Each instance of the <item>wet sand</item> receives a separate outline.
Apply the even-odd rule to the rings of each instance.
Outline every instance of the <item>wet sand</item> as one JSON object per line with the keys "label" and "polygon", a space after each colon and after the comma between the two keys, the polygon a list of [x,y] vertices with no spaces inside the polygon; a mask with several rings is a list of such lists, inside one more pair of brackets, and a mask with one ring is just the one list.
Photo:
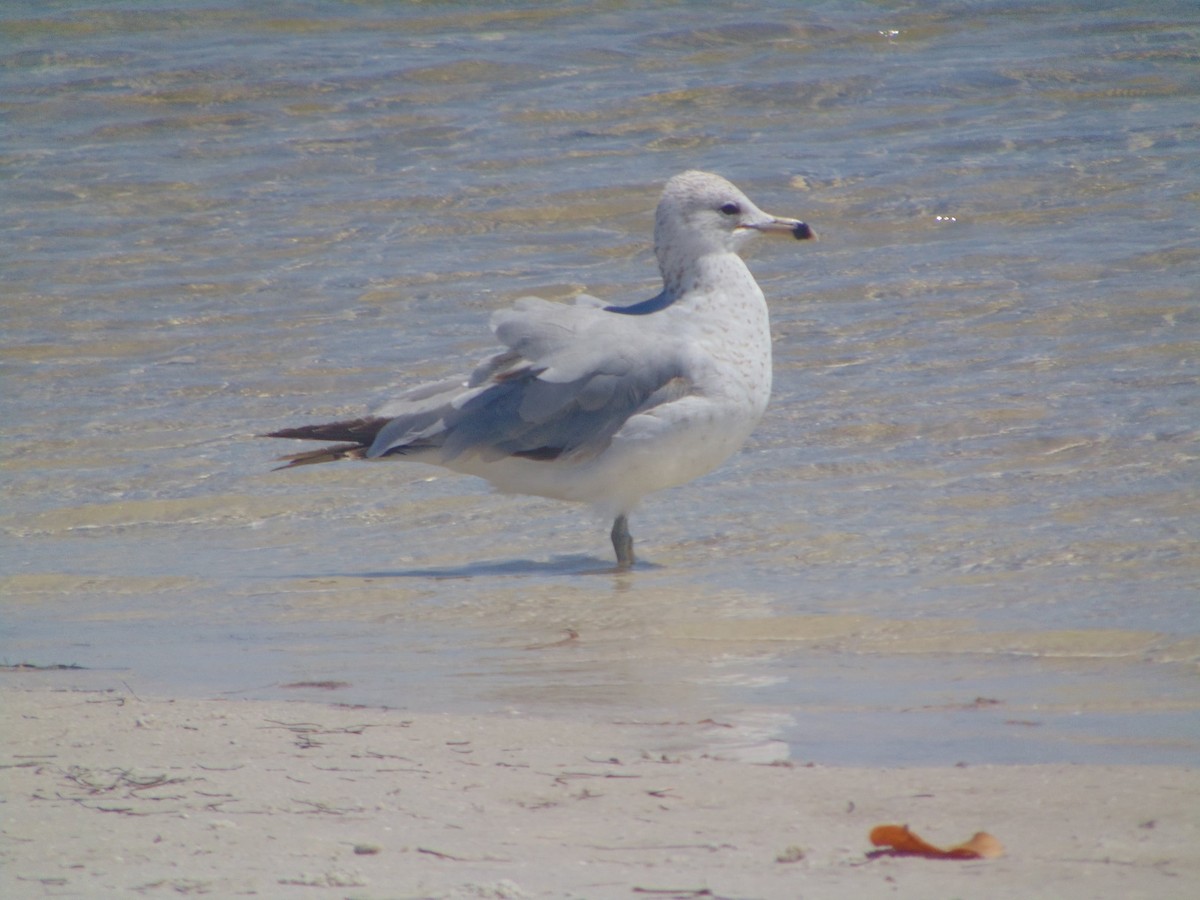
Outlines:
{"label": "wet sand", "polygon": [[[210,896],[405,898],[645,897],[806,898],[933,896],[1084,898],[1189,897],[1200,882],[1200,769],[1051,765],[873,769],[751,763],[710,753],[663,750],[690,732],[697,748],[720,722],[572,722],[515,716],[409,715],[399,711],[302,703],[151,698],[122,690],[55,690],[48,675],[9,675],[0,695],[4,811],[0,893],[7,897]],[[984,829],[999,839],[1008,852],[1000,859],[966,861],[870,856],[869,832],[884,823],[906,823],[932,843],[951,846]]]}

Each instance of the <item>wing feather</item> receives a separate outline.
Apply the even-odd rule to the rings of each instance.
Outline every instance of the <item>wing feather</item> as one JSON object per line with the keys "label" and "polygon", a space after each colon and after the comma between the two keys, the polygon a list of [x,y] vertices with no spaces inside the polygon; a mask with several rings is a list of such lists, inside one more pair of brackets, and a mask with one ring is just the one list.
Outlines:
{"label": "wing feather", "polygon": [[490,460],[512,455],[535,459],[583,457],[602,451],[630,416],[685,395],[690,389],[683,345],[678,339],[647,328],[643,317],[618,316],[589,299],[571,306],[528,296],[492,316],[491,326],[506,348],[482,361],[466,381],[451,381],[412,390],[382,410],[391,417],[367,452],[369,458],[436,448],[443,463],[468,453]]}

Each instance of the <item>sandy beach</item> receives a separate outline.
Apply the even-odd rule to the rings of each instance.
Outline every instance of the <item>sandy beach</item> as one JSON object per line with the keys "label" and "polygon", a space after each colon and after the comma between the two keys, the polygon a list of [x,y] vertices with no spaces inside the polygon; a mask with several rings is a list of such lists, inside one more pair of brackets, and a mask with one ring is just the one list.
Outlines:
{"label": "sandy beach", "polygon": [[[577,722],[509,716],[411,716],[399,711],[302,703],[148,698],[123,689],[55,690],[50,675],[9,675],[0,698],[0,728],[3,732],[3,857],[0,892],[4,897],[219,896],[390,898],[877,898],[892,897],[1191,898],[1200,879],[1200,772],[1187,768],[1042,765],[872,769],[753,763],[702,752],[674,754],[661,748],[690,730],[702,741],[720,722]],[[1002,842],[1007,853],[993,860],[941,860],[872,856],[869,832],[884,823],[907,824],[930,842],[948,847],[986,830]]]}

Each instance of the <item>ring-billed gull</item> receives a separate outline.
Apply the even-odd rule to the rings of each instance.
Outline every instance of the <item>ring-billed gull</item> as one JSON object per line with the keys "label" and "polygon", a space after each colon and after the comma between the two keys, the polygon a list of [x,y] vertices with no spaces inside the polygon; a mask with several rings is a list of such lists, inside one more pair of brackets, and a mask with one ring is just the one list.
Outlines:
{"label": "ring-billed gull", "polygon": [[665,286],[655,298],[627,306],[611,306],[583,294],[571,306],[528,296],[492,315],[490,327],[505,348],[484,359],[470,376],[411,388],[368,418],[280,430],[267,436],[341,442],[333,446],[283,457],[290,467],[343,459],[416,460],[484,478],[501,491],[589,503],[613,519],[611,537],[619,568],[628,569],[635,560],[627,516],[645,494],[687,482],[713,470],[741,447],[767,408],[772,379],[771,340],[766,299],[737,251],[753,234],[778,233],[805,240],[814,234],[805,223],[764,213],[730,182],[714,174],[690,170],[668,180],[656,210],[655,252]]}

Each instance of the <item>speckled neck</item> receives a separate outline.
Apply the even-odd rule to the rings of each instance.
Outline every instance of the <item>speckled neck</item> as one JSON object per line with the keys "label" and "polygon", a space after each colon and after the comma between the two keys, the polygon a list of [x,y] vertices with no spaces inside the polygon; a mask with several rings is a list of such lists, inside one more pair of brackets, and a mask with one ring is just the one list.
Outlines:
{"label": "speckled neck", "polygon": [[746,281],[754,283],[753,277],[740,257],[736,253],[726,250],[720,250],[702,256],[689,258],[685,260],[668,256],[659,260],[660,268],[664,283],[664,292],[671,297],[673,302],[690,295],[708,294],[718,285],[726,286]]}

